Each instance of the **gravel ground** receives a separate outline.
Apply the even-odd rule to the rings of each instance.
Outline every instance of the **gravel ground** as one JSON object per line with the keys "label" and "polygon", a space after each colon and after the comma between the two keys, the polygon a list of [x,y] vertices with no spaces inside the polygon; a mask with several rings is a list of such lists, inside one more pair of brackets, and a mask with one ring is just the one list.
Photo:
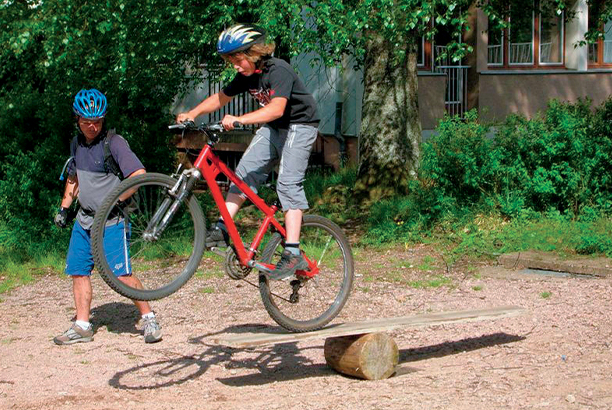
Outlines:
{"label": "gravel ground", "polygon": [[[425,247],[378,250],[355,249],[357,279],[349,302],[335,323],[368,319],[512,305],[526,308],[525,315],[497,320],[403,329],[391,332],[400,350],[400,363],[396,375],[382,381],[365,381],[340,375],[326,366],[323,354],[323,340],[283,344],[252,349],[232,349],[211,343],[216,335],[251,331],[276,326],[264,310],[257,289],[244,282],[222,277],[219,260],[206,257],[201,265],[205,272],[174,295],[152,304],[163,326],[164,341],[146,346],[137,326],[137,311],[130,302],[111,291],[96,274],[94,278],[93,320],[96,330],[94,342],[69,346],[55,346],[51,338],[67,329],[74,314],[70,279],[52,273],[0,297],[0,409],[311,409],[572,409],[612,409],[611,351],[610,338],[612,332],[610,279],[526,274],[496,266],[469,265],[447,268],[442,260]],[[418,282],[423,276],[443,283]]]}

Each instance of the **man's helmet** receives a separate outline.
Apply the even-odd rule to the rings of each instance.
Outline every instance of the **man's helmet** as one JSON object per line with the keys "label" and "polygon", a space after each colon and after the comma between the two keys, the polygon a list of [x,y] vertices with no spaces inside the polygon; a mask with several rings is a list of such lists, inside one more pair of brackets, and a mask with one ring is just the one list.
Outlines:
{"label": "man's helmet", "polygon": [[73,105],[73,111],[76,115],[84,118],[93,120],[102,118],[105,116],[107,109],[107,99],[101,92],[95,89],[88,90],[82,90],[77,93]]}
{"label": "man's helmet", "polygon": [[237,24],[223,31],[219,37],[217,47],[217,52],[222,55],[244,51],[253,45],[264,41],[266,34],[264,30],[254,26],[249,25]]}

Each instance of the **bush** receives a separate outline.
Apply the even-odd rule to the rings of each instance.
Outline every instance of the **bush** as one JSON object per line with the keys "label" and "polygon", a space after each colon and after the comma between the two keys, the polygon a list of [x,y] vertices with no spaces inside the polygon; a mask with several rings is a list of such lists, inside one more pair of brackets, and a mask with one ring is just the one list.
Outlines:
{"label": "bush", "polygon": [[[612,246],[603,231],[590,232],[594,226],[600,226],[612,209],[612,98],[594,110],[587,99],[573,104],[551,101],[545,113],[530,120],[514,114],[499,126],[492,139],[493,129],[479,123],[475,112],[468,113],[464,119],[446,117],[438,126],[438,134],[423,144],[422,159],[418,181],[411,183],[409,196],[387,200],[371,207],[369,240],[376,242],[419,239],[424,235],[443,235],[454,240],[462,248],[481,249],[488,253],[521,249],[522,245],[549,250],[560,244],[538,236],[534,241],[521,235],[523,230],[533,237],[533,221],[546,217],[548,230],[559,230],[549,238],[563,238],[573,251],[583,253],[611,253]],[[500,235],[493,238],[481,230],[475,222],[484,216],[512,222],[504,228],[497,227],[489,234]],[[572,238],[558,233],[572,224]],[[511,226],[521,227],[512,231]]]}

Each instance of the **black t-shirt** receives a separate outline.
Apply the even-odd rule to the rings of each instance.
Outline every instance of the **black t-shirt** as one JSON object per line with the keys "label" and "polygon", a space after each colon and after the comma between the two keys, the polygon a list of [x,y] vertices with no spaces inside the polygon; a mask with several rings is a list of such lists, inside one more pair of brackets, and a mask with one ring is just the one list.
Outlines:
{"label": "black t-shirt", "polygon": [[273,98],[282,97],[288,99],[283,117],[268,123],[272,127],[279,129],[287,129],[290,124],[306,124],[317,126],[319,122],[316,103],[312,95],[308,92],[303,83],[294,70],[288,63],[280,59],[271,57],[264,60],[261,72],[247,76],[237,73],[234,79],[223,88],[223,93],[231,97],[247,91],[256,99],[261,106],[267,105]]}

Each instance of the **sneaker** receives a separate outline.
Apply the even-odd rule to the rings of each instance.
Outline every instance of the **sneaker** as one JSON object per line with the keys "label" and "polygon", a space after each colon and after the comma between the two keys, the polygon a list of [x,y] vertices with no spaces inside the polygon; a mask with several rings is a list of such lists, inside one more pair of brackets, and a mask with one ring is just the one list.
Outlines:
{"label": "sneaker", "polygon": [[297,270],[306,269],[308,266],[308,262],[304,259],[302,255],[296,255],[284,249],[280,260],[277,264],[274,270],[270,272],[267,276],[272,280],[282,280],[287,279],[293,276]]}
{"label": "sneaker", "polygon": [[61,335],[54,338],[53,340],[55,344],[60,345],[68,345],[76,343],[85,342],[89,342],[93,341],[93,328],[91,327],[87,330],[82,329],[79,325],[73,324],[70,328]]}
{"label": "sneaker", "polygon": [[229,247],[229,236],[227,232],[221,229],[216,225],[211,227],[209,231],[207,231],[206,241],[205,239],[207,249],[208,248],[217,247]]}
{"label": "sneaker", "polygon": [[162,340],[162,334],[160,325],[157,322],[155,317],[151,318],[143,318],[143,331],[145,343],[154,343],[158,342]]}

